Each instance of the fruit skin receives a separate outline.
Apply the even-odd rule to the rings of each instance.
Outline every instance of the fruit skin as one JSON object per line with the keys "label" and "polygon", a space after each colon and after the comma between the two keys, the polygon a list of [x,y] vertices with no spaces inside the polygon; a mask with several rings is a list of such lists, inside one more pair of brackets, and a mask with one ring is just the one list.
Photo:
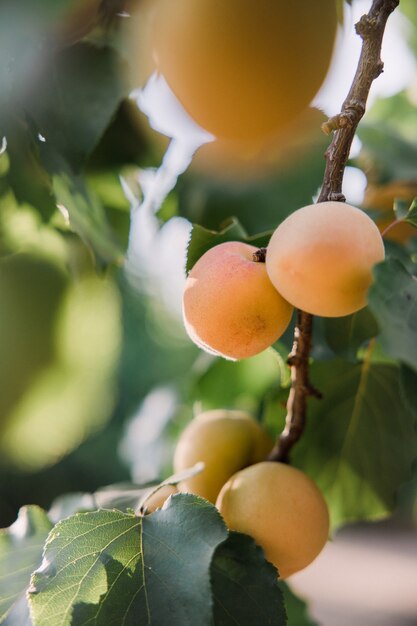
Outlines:
{"label": "fruit skin", "polygon": [[174,471],[178,472],[190,467],[201,461],[205,463],[205,469],[199,474],[179,484],[179,491],[192,493],[205,498],[214,504],[223,484],[238,470],[264,459],[273,447],[273,441],[260,424],[244,412],[223,409],[204,412],[192,420],[180,437],[174,455]]}
{"label": "fruit skin", "polygon": [[326,543],[329,532],[329,515],[326,503],[320,491],[312,480],[301,471],[288,465],[272,462],[263,462],[244,469],[233,476],[223,487],[215,503],[229,528],[251,535],[264,550],[266,558],[276,566],[281,578],[286,578],[310,564],[321,551]]}
{"label": "fruit skin", "polygon": [[150,3],[152,48],[157,70],[164,75],[171,88],[186,110],[198,124],[219,138],[228,139],[260,138],[277,132],[309,105],[325,78],[331,58],[337,24],[336,5],[335,0],[305,0],[301,2],[289,2],[285,0],[258,0],[256,6],[252,0],[154,0]]}
{"label": "fruit skin", "polygon": [[241,242],[227,242],[216,246],[207,251],[193,267],[186,281],[183,297],[183,317],[186,330],[192,340],[200,347],[207,351],[232,360],[240,359],[256,355],[274,343],[284,332],[290,321],[293,308],[281,296],[272,285],[267,275],[264,263],[253,261],[253,253],[257,251],[256,247]]}
{"label": "fruit skin", "polygon": [[172,495],[179,493],[177,487],[173,485],[167,485],[162,487],[154,494],[147,499],[145,503],[146,511],[147,513],[151,513],[162,507],[167,499]]}
{"label": "fruit skin", "polygon": [[384,259],[384,245],[377,226],[363,211],[347,204],[335,202],[324,202],[319,204],[306,206],[296,211],[280,224],[274,233],[268,246],[266,260],[266,267],[270,280],[283,296],[296,307],[312,314],[327,317],[336,317],[348,315],[363,308],[367,302],[367,292],[372,280],[372,267]]}
{"label": "fruit skin", "polygon": [[[381,233],[395,221],[396,217],[393,208],[395,199],[403,200],[411,204],[412,200],[417,196],[417,181],[399,181],[392,181],[383,185],[368,185],[365,194],[363,204],[364,208],[378,210],[382,213],[376,218],[376,223]],[[393,241],[399,244],[407,244],[412,238],[417,236],[417,231],[412,225],[402,221],[386,234],[385,239]]]}

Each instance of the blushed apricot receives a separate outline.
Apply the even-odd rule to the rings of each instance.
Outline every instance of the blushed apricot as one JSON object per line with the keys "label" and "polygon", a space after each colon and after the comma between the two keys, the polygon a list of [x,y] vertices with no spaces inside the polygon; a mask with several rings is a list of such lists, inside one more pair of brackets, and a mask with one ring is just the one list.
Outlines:
{"label": "blushed apricot", "polygon": [[265,263],[253,261],[253,254],[258,250],[253,246],[239,242],[227,242],[211,248],[199,259],[190,272],[186,282],[183,297],[183,316],[186,330],[192,340],[200,347],[209,352],[234,360],[254,356],[271,345],[282,335],[289,323],[293,309],[280,295],[273,286],[266,273]]}
{"label": "blushed apricot", "polygon": [[330,317],[336,317],[348,315],[364,307],[367,301],[367,292],[372,280],[372,267],[384,259],[384,248],[381,236],[376,225],[363,211],[347,204],[336,202],[324,202],[301,208],[292,214],[278,226],[269,243],[266,258],[266,267],[270,280],[283,297],[296,307],[312,314]]}
{"label": "blushed apricot", "polygon": [[312,100],[325,78],[331,59],[337,23],[336,0],[304,0],[297,2],[282,0],[208,0],[150,0],[149,4],[151,31],[150,40],[157,69],[166,79],[172,90],[192,118],[201,126],[219,138],[240,139],[267,136],[276,132],[297,116]]}
{"label": "blushed apricot", "polygon": [[216,505],[229,528],[250,535],[264,550],[266,558],[276,566],[282,579],[308,566],[318,555],[326,543],[329,532],[329,516],[327,506],[319,489],[309,477],[299,470],[288,465],[272,462],[263,462],[244,469],[234,475],[223,487],[217,500]]}
{"label": "blushed apricot", "polygon": [[180,483],[179,487],[180,491],[193,493],[201,496],[214,503],[223,485],[236,471],[266,458],[273,445],[273,441],[261,425],[243,411],[223,410],[206,411],[193,419],[180,436],[174,455],[174,471],[178,472],[191,467],[201,460],[205,465],[204,470],[199,474]]}
{"label": "blushed apricot", "polygon": [[[383,185],[368,185],[365,194],[363,205],[365,208],[380,211],[380,215],[377,216],[375,221],[381,233],[397,219],[393,209],[395,199],[402,200],[410,204],[417,195],[417,182],[413,181],[392,181]],[[405,222],[400,222],[386,234],[385,239],[401,244],[409,243],[410,239],[417,236],[417,231],[412,225]]]}

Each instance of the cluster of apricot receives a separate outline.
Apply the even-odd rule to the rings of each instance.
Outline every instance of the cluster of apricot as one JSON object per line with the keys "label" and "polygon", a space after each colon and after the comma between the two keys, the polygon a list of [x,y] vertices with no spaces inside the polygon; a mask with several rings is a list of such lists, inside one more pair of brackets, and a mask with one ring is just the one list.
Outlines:
{"label": "cluster of apricot", "polygon": [[[307,566],[320,552],[326,543],[329,532],[329,517],[326,504],[320,491],[312,480],[299,470],[286,464],[264,461],[273,446],[272,439],[259,423],[244,412],[228,410],[215,410],[199,414],[184,430],[178,442],[174,457],[174,471],[180,472],[201,461],[205,464],[202,472],[180,483],[178,487],[179,491],[202,496],[217,506],[229,528],[251,535],[264,550],[266,558],[275,565],[281,578],[285,578]],[[174,487],[164,487],[146,502],[148,513],[161,506],[169,495],[177,492]]]}
{"label": "cluster of apricot", "polygon": [[190,272],[186,282],[183,298],[183,313],[186,330],[193,341],[206,351],[234,360],[252,356],[273,344],[283,333],[289,324],[294,306],[314,315],[329,317],[345,316],[359,310],[366,305],[368,289],[372,281],[372,267],[384,259],[384,245],[379,231],[374,222],[361,210],[344,203],[325,202],[300,208],[278,226],[269,243],[264,263],[255,247],[239,242],[228,242],[213,247],[200,258]]}
{"label": "cluster of apricot", "polygon": [[[255,7],[252,0],[147,0],[145,10],[152,70],[161,73],[181,104],[195,121],[220,141],[249,146],[278,135],[303,114],[325,78],[331,58],[337,23],[335,0],[292,2],[284,0],[258,0]],[[183,296],[183,315],[187,333],[197,345],[210,353],[234,360],[253,356],[272,345],[287,329],[294,307],[319,316],[345,316],[366,305],[367,291],[372,281],[372,266],[385,258],[380,232],[370,218],[360,210],[344,203],[326,202],[299,209],[278,226],[265,252],[242,242],[229,242],[213,247],[198,260],[188,275]],[[329,533],[329,516],[324,498],[313,481],[297,469],[281,463],[265,461],[273,443],[258,423],[242,412],[221,410],[204,413],[193,420],[180,437],[173,461],[176,473],[202,461],[206,467],[201,473],[181,482],[178,489],[202,496],[216,505],[230,528],[251,535],[284,578],[308,565],[324,547]],[[151,511],[167,495],[160,493],[158,502],[147,503]]]}

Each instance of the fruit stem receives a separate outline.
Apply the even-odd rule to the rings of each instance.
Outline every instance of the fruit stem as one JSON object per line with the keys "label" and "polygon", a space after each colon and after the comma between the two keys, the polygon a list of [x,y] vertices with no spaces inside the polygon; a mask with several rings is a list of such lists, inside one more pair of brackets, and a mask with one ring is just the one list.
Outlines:
{"label": "fruit stem", "polygon": [[267,248],[260,248],[254,252],[252,256],[253,261],[259,263],[265,263],[266,260]]}
{"label": "fruit stem", "polygon": [[[339,113],[322,126],[324,132],[328,134],[334,133],[333,138],[325,154],[326,164],[322,188],[317,202],[334,201],[346,201],[342,191],[343,176],[357,127],[365,112],[367,100],[372,82],[383,72],[383,63],[380,57],[383,36],[388,18],[399,4],[399,0],[373,0],[369,13],[363,16],[356,25],[356,31],[363,41],[359,63],[351,87]],[[307,400],[309,396],[321,397],[320,393],[312,387],[309,381],[309,358],[312,341],[313,316],[305,312],[298,310],[293,347],[288,360],[291,370],[291,388],[287,403],[286,425],[268,459],[273,461],[288,462],[291,449],[301,437],[305,427],[307,411]]]}
{"label": "fruit stem", "polygon": [[285,428],[276,443],[268,458],[270,460],[288,463],[290,450],[302,435],[305,425],[307,409],[307,396],[313,396],[321,399],[321,393],[312,386],[309,379],[309,357],[311,348],[313,316],[297,309],[297,322],[295,328],[293,348],[288,358],[288,363],[291,368],[291,387],[287,403],[287,412]]}
{"label": "fruit stem", "polygon": [[401,218],[395,220],[385,228],[381,234],[382,239],[383,238],[394,228],[399,224],[405,222],[405,218]]}

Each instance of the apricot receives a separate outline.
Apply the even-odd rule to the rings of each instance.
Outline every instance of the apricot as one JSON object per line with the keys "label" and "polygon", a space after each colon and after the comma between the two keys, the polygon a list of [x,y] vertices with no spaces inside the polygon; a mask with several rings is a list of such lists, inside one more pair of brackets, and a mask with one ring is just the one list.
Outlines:
{"label": "apricot", "polygon": [[218,180],[253,180],[276,176],[278,172],[284,172],[298,166],[299,162],[324,147],[323,134],[320,130],[320,126],[327,119],[321,111],[309,107],[283,129],[261,142],[248,141],[215,140],[200,147],[194,156],[191,166],[191,171],[202,173]]}
{"label": "apricot", "polygon": [[335,202],[324,202],[301,208],[292,214],[278,226],[269,243],[266,258],[266,267],[270,280],[283,297],[296,307],[312,314],[328,317],[336,317],[348,315],[364,307],[367,302],[367,291],[372,282],[372,267],[384,259],[384,248],[382,238],[376,225],[363,211],[347,204]]}
{"label": "apricot", "polygon": [[177,487],[173,485],[165,485],[147,499],[145,503],[145,508],[147,513],[150,513],[162,507],[167,499],[172,495],[179,493]]}
{"label": "apricot", "polygon": [[223,409],[208,411],[201,414],[191,421],[180,437],[174,455],[174,471],[178,472],[194,465],[200,461],[204,462],[205,468],[201,473],[180,483],[179,490],[199,495],[214,503],[222,487],[229,478],[240,469],[264,459],[273,447],[273,441],[260,424],[244,412]]}
{"label": "apricot", "polygon": [[289,323],[293,309],[275,289],[267,276],[265,263],[253,261],[253,254],[257,251],[256,247],[241,242],[227,242],[216,246],[207,251],[197,262],[192,269],[186,281],[183,297],[183,317],[186,330],[191,339],[200,347],[209,352],[234,360],[254,356],[271,345],[282,335]]}
{"label": "apricot", "polygon": [[149,38],[157,69],[165,78],[176,96],[193,119],[201,126],[219,138],[231,139],[256,138],[270,135],[282,128],[308,106],[320,87],[327,73],[332,54],[337,24],[336,0],[322,0],[295,2],[284,0],[228,0],[223,2],[212,0],[152,0],[149,4],[151,34]]}
{"label": "apricot", "polygon": [[[365,208],[378,210],[382,213],[376,218],[376,223],[381,233],[397,219],[393,210],[394,202],[396,199],[405,201],[410,204],[417,195],[417,182],[413,181],[392,181],[383,185],[368,185],[365,194],[363,205]],[[417,236],[417,231],[412,225],[405,222],[400,222],[386,234],[385,238],[400,244],[407,244],[412,238]]]}
{"label": "apricot", "polygon": [[313,481],[301,471],[285,464],[272,462],[262,462],[242,470],[234,475],[223,487],[217,500],[216,505],[229,528],[250,535],[263,548],[267,560],[275,565],[281,578],[285,578],[309,565],[321,551],[326,543],[329,532],[329,513],[323,496]]}

